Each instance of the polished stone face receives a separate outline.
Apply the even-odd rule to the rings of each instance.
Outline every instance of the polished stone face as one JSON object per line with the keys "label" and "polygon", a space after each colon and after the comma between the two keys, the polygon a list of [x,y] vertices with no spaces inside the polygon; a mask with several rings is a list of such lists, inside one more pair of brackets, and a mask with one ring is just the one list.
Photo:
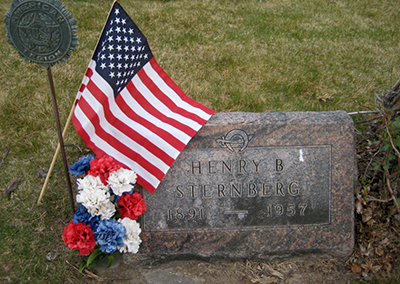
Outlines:
{"label": "polished stone face", "polygon": [[148,231],[169,230],[184,230],[243,229],[256,230],[263,228],[292,225],[321,224],[330,224],[331,168],[331,145],[309,146],[253,147],[249,145],[243,152],[233,152],[223,148],[207,148],[184,151],[172,168],[168,178],[163,183],[161,188],[152,196],[146,196],[148,211],[145,215],[143,229]]}
{"label": "polished stone face", "polygon": [[143,244],[140,251],[142,256],[152,257],[186,255],[207,257],[260,258],[276,254],[293,254],[305,252],[325,252],[337,255],[347,255],[352,252],[354,239],[353,190],[356,177],[353,124],[347,113],[338,112],[275,113],[219,113],[214,115],[185,148],[171,168],[155,193],[143,192],[148,209],[141,220]]}

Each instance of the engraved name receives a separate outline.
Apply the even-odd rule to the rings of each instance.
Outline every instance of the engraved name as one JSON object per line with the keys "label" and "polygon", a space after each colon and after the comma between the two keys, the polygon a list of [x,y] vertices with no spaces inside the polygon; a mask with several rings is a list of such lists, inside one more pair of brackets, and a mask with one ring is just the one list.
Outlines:
{"label": "engraved name", "polygon": [[[238,174],[255,173],[259,173],[263,170],[265,170],[264,160],[254,160],[256,159],[246,160],[240,159],[238,160],[232,160],[210,161],[192,161],[190,165],[190,173],[194,175],[209,174],[232,174],[236,173]],[[282,172],[284,169],[284,163],[282,159],[275,159],[273,166],[276,172]]]}
{"label": "engraved name", "polygon": [[177,185],[175,189],[175,193],[174,197],[178,199],[189,198],[198,198],[196,197],[205,198],[241,198],[246,197],[250,198],[259,197],[274,197],[272,196],[281,197],[290,196],[294,197],[299,195],[302,189],[301,188],[298,181],[283,182],[281,181],[268,181],[261,183],[240,183],[218,184],[199,184]]}

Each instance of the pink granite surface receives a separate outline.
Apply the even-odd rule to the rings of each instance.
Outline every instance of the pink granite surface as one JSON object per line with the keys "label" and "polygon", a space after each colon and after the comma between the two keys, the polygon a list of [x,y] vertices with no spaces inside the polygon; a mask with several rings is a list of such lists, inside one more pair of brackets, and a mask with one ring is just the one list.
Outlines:
{"label": "pink granite surface", "polygon": [[[345,111],[329,112],[253,113],[216,113],[192,140],[178,158],[155,193],[151,195],[144,191],[144,196],[149,209],[141,220],[143,231],[141,235],[143,241],[139,252],[131,261],[147,259],[155,261],[166,258],[176,259],[185,257],[262,259],[277,255],[290,255],[306,253],[322,253],[337,256],[347,256],[352,253],[354,245],[354,231],[353,194],[356,177],[355,147],[353,123]],[[244,191],[236,192],[218,190],[218,184],[230,184],[241,181]],[[241,160],[249,162],[242,162],[228,175],[224,175],[228,170],[222,166],[221,161],[236,161]],[[196,168],[198,160],[207,164],[208,168],[202,167],[202,177]],[[283,157],[286,172],[280,173],[279,157]],[[276,209],[281,209],[279,204],[283,204],[284,215],[278,217]],[[193,184],[207,184],[211,186],[195,188]],[[235,198],[234,194],[243,194],[244,198]],[[189,189],[197,189],[191,197]],[[301,153],[296,158],[293,153]],[[264,184],[264,193],[260,184]],[[306,166],[302,166],[302,159]],[[248,184],[257,184],[252,187]],[[252,196],[257,192],[257,197]]]}

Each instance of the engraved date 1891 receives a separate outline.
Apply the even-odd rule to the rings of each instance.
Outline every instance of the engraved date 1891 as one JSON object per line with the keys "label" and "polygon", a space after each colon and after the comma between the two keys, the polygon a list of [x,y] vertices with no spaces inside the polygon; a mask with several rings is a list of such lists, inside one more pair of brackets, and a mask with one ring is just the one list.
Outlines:
{"label": "engraved date 1891", "polygon": [[205,213],[203,208],[191,208],[187,209],[177,208],[173,210],[169,209],[168,208],[168,213],[167,220],[184,220],[205,219]]}

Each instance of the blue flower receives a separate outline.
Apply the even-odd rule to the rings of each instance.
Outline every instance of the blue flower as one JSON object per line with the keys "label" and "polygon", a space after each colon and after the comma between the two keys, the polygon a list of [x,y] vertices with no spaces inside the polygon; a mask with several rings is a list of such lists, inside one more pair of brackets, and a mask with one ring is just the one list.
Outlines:
{"label": "blue flower", "polygon": [[118,246],[123,246],[124,244],[123,240],[126,235],[126,230],[123,224],[120,223],[113,219],[104,219],[99,222],[99,224],[94,232],[94,236],[98,245],[100,245],[100,250],[109,254],[115,252]]}
{"label": "blue flower", "polygon": [[93,155],[87,155],[79,158],[77,162],[71,165],[70,166],[70,173],[76,177],[80,175],[85,174],[90,168],[90,161],[95,158],[94,157]]}
{"label": "blue flower", "polygon": [[83,223],[90,226],[93,231],[95,231],[98,225],[99,221],[99,220],[98,216],[94,216],[94,217],[90,214],[85,206],[81,205],[80,205],[75,213],[73,217],[73,221],[75,224],[82,223]]}

